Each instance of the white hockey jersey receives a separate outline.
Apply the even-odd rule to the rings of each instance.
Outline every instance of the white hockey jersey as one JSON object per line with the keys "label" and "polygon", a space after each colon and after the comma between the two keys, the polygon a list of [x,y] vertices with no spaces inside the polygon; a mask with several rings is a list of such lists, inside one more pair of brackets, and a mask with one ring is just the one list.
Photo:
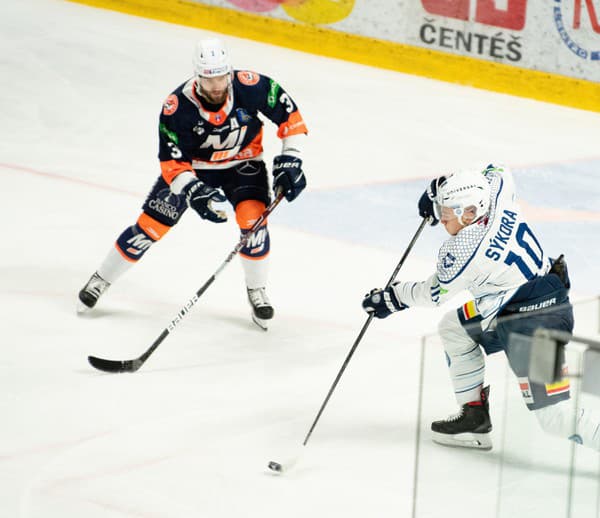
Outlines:
{"label": "white hockey jersey", "polygon": [[437,271],[424,282],[398,282],[393,288],[399,300],[409,306],[438,306],[464,290],[468,290],[474,297],[477,312],[483,317],[483,330],[514,294],[519,287],[536,276],[547,273],[551,265],[538,240],[525,220],[521,210],[515,200],[515,188],[512,173],[505,167],[489,167],[484,173],[491,186],[491,202],[488,216],[464,228],[444,242],[438,254]]}

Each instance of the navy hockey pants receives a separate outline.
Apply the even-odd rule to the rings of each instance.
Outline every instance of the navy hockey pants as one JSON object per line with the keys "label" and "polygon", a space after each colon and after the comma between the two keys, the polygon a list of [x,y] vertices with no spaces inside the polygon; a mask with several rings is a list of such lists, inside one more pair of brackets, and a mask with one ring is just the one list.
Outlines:
{"label": "navy hockey pants", "polygon": [[521,286],[509,303],[498,315],[495,329],[483,332],[475,330],[470,321],[464,325],[466,331],[476,342],[480,344],[488,355],[501,351],[505,351],[511,368],[517,377],[528,409],[533,410],[557,403],[570,398],[568,379],[552,385],[545,385],[530,382],[528,377],[529,369],[529,354],[530,346],[511,347],[511,333],[532,337],[537,328],[553,329],[572,333],[574,325],[573,309],[568,297],[568,290],[556,274],[549,274],[534,279]]}

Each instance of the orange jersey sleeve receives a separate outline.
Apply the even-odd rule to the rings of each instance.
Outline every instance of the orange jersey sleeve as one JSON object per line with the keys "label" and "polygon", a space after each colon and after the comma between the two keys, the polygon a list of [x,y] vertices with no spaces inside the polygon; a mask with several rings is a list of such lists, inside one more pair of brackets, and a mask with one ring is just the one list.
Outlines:
{"label": "orange jersey sleeve", "polygon": [[283,138],[299,134],[304,134],[308,133],[306,125],[299,111],[297,110],[290,114],[289,118],[279,126],[277,134],[279,138]]}
{"label": "orange jersey sleeve", "polygon": [[176,176],[185,171],[193,171],[192,164],[188,162],[182,162],[174,160],[170,160],[166,161],[160,161],[161,173],[163,178],[168,185],[170,185]]}

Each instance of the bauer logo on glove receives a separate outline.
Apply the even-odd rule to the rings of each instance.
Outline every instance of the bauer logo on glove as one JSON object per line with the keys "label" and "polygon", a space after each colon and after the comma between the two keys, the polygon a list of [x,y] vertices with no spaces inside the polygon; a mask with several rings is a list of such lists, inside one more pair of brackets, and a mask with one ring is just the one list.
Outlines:
{"label": "bauer logo on glove", "polygon": [[274,158],[273,167],[273,176],[274,174],[273,186],[275,192],[283,192],[288,201],[294,200],[306,186],[306,180],[302,168],[302,160],[297,157],[289,155],[279,155]]}

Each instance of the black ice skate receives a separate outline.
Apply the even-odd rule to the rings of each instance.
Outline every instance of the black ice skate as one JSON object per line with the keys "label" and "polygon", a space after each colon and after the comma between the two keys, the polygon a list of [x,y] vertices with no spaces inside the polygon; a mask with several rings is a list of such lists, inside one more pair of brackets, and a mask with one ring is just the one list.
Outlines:
{"label": "black ice skate", "polygon": [[268,330],[267,321],[273,318],[274,310],[270,303],[265,291],[265,287],[253,289],[247,288],[248,299],[252,308],[252,319],[258,326],[264,330]]}
{"label": "black ice skate", "polygon": [[96,304],[101,295],[106,291],[110,285],[110,283],[102,278],[96,271],[78,294],[79,299],[77,309],[77,313],[83,313],[92,309]]}
{"label": "black ice skate", "polygon": [[436,421],[431,424],[431,428],[433,432],[433,441],[437,443],[445,445],[488,450],[492,449],[492,443],[490,435],[492,428],[489,412],[489,404],[488,400],[489,392],[489,386],[481,390],[481,400],[464,404],[458,414],[451,416],[444,420]]}

